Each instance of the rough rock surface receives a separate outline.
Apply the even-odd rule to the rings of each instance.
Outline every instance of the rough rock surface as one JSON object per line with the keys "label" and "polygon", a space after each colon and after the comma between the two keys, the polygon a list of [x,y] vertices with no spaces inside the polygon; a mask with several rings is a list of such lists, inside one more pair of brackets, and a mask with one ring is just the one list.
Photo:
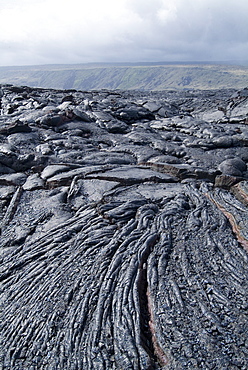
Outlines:
{"label": "rough rock surface", "polygon": [[0,369],[24,370],[163,369],[248,369],[248,364],[248,208],[248,97],[247,90],[141,92],[117,91],[70,91],[38,89],[5,85],[1,87],[0,143],[1,299],[1,338]]}

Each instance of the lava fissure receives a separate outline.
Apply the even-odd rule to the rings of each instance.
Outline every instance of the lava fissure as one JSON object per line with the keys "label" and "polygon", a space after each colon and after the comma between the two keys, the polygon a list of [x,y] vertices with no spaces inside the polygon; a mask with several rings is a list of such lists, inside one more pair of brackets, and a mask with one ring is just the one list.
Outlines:
{"label": "lava fissure", "polygon": [[141,344],[142,346],[148,354],[151,359],[150,370],[156,369],[155,363],[157,362],[157,357],[155,354],[155,349],[153,344],[152,335],[149,324],[150,320],[150,314],[148,306],[148,297],[147,293],[148,289],[147,272],[146,262],[143,262],[143,266],[140,268],[138,286],[139,297],[140,307],[140,322]]}

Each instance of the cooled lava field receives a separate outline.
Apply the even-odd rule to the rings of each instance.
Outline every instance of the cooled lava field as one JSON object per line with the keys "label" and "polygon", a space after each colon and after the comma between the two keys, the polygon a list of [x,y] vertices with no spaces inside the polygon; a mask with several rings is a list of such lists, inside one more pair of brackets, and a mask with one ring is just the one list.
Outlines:
{"label": "cooled lava field", "polygon": [[192,90],[159,92],[106,90],[94,91],[59,90],[0,85],[0,220],[1,272],[0,368],[6,370],[184,370],[201,369],[231,370],[248,369],[248,89],[203,91]]}

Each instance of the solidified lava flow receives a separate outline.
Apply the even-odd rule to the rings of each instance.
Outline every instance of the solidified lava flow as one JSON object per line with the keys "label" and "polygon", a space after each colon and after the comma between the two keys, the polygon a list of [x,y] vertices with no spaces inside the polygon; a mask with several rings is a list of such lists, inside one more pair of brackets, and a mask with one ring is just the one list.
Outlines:
{"label": "solidified lava flow", "polygon": [[0,126],[0,171],[1,273],[0,368],[5,370],[111,370],[248,369],[248,254],[248,217],[247,198],[248,194],[247,151],[248,136],[247,121],[247,97],[245,93],[226,90],[214,91],[157,92],[71,91],[49,90],[6,85],[2,87]]}

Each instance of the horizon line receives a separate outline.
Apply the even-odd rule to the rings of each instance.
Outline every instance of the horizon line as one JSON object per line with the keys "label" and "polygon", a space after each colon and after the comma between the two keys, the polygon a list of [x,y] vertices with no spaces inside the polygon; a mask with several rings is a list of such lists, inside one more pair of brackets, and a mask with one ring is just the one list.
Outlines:
{"label": "horizon line", "polygon": [[52,63],[36,64],[4,65],[0,65],[0,68],[22,68],[29,67],[64,66],[89,66],[98,65],[98,66],[102,65],[131,66],[140,66],[144,65],[150,66],[148,65],[154,66],[169,65],[195,65],[193,64],[200,65],[233,65],[244,66],[244,67],[248,66],[248,61],[241,60],[213,61],[199,61],[152,61],[146,62],[142,61],[132,62],[90,62],[68,63]]}

